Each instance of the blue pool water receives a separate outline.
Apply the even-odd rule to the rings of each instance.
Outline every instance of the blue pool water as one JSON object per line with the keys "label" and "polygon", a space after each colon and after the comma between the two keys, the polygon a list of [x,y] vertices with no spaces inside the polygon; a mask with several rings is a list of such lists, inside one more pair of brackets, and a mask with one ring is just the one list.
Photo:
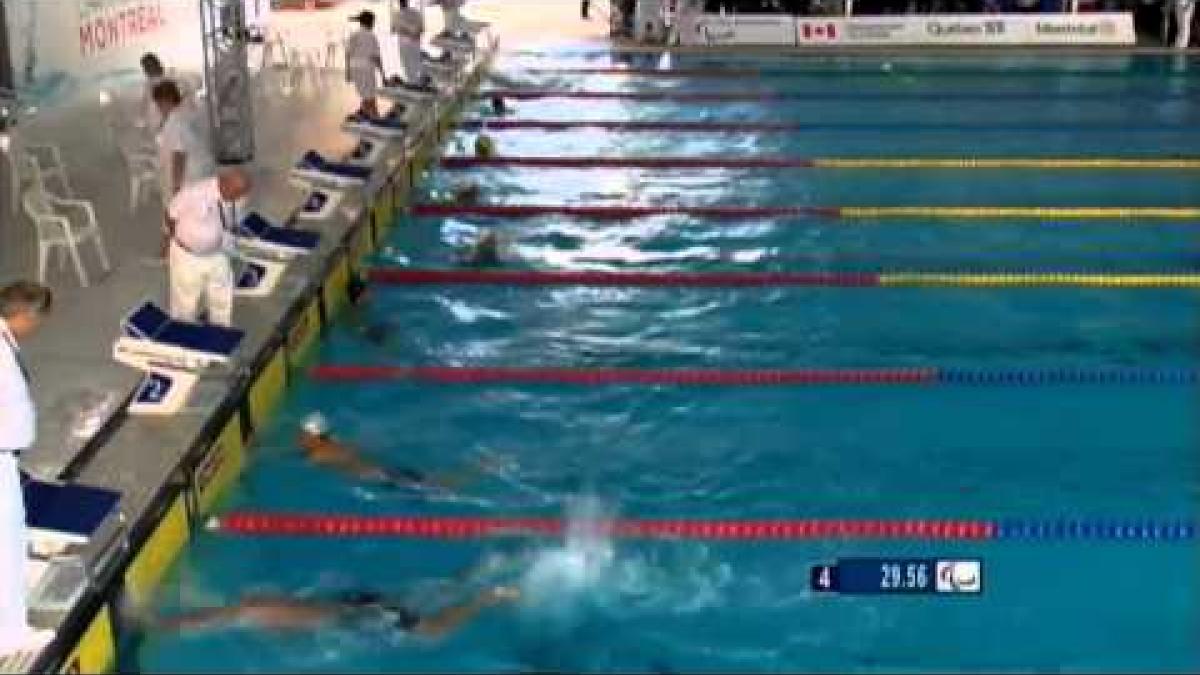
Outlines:
{"label": "blue pool water", "polygon": [[[228,509],[321,511],[346,514],[560,515],[581,495],[593,495],[611,514],[634,517],[806,518],[1190,517],[1200,503],[1200,432],[1195,388],[1179,386],[720,388],[432,385],[403,382],[321,384],[307,380],[294,389],[275,424],[262,434]],[[522,583],[525,601],[489,612],[443,643],[337,629],[288,636],[233,629],[184,636],[152,631],[138,640],[134,667],[144,671],[718,672],[951,670],[1186,671],[1200,668],[1195,542],[615,542],[614,559],[582,580],[561,565],[554,542],[468,542],[243,538],[207,533],[196,538],[159,597],[161,613],[228,603],[247,593],[324,594],[362,587],[399,595],[418,608],[438,607],[491,583]],[[485,287],[375,287],[368,302],[334,327],[318,358],[326,363],[678,368],[1195,366],[1200,315],[1195,291],[1095,289],[729,289],[515,288]],[[745,60],[675,59],[675,67],[754,65],[771,70],[761,81],[526,73],[523,68],[605,67],[613,57],[593,53],[515,54],[497,64],[503,76],[529,88],[700,91],[704,88],[875,92],[910,86],[931,95],[923,102],[782,102],[717,105],[542,99],[516,102],[517,118],[552,119],[876,122],[877,131],[714,134],[493,131],[503,155],[954,156],[1192,156],[1200,148],[1195,101],[1121,98],[1122,91],[1193,92],[1173,61],[1140,58],[895,60],[888,75],[878,59]],[[671,215],[619,223],[549,217],[505,222],[479,218],[404,218],[375,264],[447,268],[484,225],[502,230],[517,267],[541,269],[764,270],[999,270],[1176,271],[1196,268],[1194,223],[771,220],[721,223]],[[1191,172],[554,170],[512,167],[429,172],[418,191],[435,199],[463,180],[478,182],[488,203],[1151,206],[1200,204]],[[826,596],[809,593],[809,567],[843,556],[983,557],[986,574],[983,596],[915,598]],[[313,409],[325,412],[336,435],[379,461],[431,471],[457,471],[481,456],[504,461],[461,495],[428,498],[361,485],[307,465],[293,443],[296,426]],[[973,103],[937,97],[937,91],[1110,91],[1111,100]],[[1170,128],[1121,134],[985,130],[990,125],[1072,122]],[[963,123],[983,132],[905,133],[905,124]],[[448,155],[467,151],[475,134],[462,132],[447,142]],[[464,574],[484,558],[509,565]]]}

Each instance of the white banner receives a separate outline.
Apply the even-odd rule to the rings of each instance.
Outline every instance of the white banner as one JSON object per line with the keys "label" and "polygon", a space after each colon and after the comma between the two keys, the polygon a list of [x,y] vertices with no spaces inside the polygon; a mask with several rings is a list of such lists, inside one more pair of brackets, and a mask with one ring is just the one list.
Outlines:
{"label": "white banner", "polygon": [[1135,41],[1132,15],[1127,13],[1091,13],[1087,14],[1018,14],[944,15],[834,18],[816,20],[807,18],[797,19],[796,42],[799,46],[824,45],[1132,45]]}
{"label": "white banner", "polygon": [[[158,54],[167,67],[184,72],[198,72],[203,68],[199,0],[6,0],[2,4],[11,38],[10,46],[17,83],[23,95],[43,104],[86,94],[99,87],[107,88],[122,82],[140,83],[139,59],[146,51]],[[248,17],[257,22],[266,21],[270,0],[246,0]]]}
{"label": "white banner", "polygon": [[693,16],[680,15],[680,43],[692,45],[731,45],[770,44],[804,46],[835,45],[1134,45],[1135,39],[1132,15],[1128,13],[1087,13],[1083,14],[1006,14],[833,17],[808,17],[796,19],[785,15],[757,15],[723,16],[708,14]]}
{"label": "white banner", "polygon": [[725,45],[780,44],[794,45],[796,41],[796,27],[794,18],[789,15],[758,15],[722,16],[710,14],[690,15],[684,14],[679,15],[679,37],[681,44],[718,46]]}

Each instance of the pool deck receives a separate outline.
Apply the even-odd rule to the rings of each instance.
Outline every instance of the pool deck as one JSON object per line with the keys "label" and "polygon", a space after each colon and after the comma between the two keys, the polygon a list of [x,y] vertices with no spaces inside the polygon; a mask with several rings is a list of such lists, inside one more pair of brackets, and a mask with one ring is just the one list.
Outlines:
{"label": "pool deck", "polygon": [[[81,124],[81,120],[103,120],[103,104],[96,100],[41,112],[22,122],[23,143],[52,142],[62,149],[75,194],[93,202],[113,267],[103,275],[89,245],[80,246],[92,285],[82,289],[72,268],[51,269],[46,280],[56,292],[54,311],[38,336],[26,346],[39,414],[37,442],[23,463],[36,476],[114,490],[121,494],[120,512],[133,540],[159,536],[156,526],[182,498],[164,503],[164,494],[188,482],[198,469],[184,467],[190,455],[206,451],[228,419],[232,399],[243,397],[253,379],[274,363],[264,363],[264,352],[281,352],[298,320],[299,305],[320,291],[334,256],[346,252],[348,235],[373,217],[372,204],[387,189],[387,219],[395,216],[391,192],[407,189],[409,176],[400,145],[391,142],[366,189],[347,190],[341,206],[325,221],[302,221],[297,226],[321,232],[321,245],[314,254],[292,261],[274,293],[264,298],[236,298],[234,325],[247,332],[231,367],[203,376],[183,412],[169,417],[133,416],[120,412],[142,374],[113,360],[111,353],[120,317],[148,298],[165,307],[167,268],[157,260],[160,238],[158,196],[149,197],[131,214],[125,170],[115,144],[94,124]],[[305,150],[314,149],[329,157],[344,157],[357,140],[339,130],[343,117],[357,102],[339,69],[312,74],[297,88],[285,87],[289,70],[260,74],[255,89],[257,155],[250,168],[254,183],[249,205],[275,222],[284,223],[307,194],[289,183],[290,166]],[[111,614],[120,611],[90,589],[78,605],[100,606],[95,611],[75,609],[36,623],[58,630],[58,638],[40,656],[27,652],[0,661],[0,671],[12,672],[111,667],[114,656],[88,657],[87,636],[100,620],[113,643]],[[21,215],[0,232],[0,278],[33,278],[36,243],[33,230]],[[74,433],[88,410],[109,420],[95,436]],[[137,555],[142,544],[132,540],[125,554]],[[1,208],[10,209],[6,175]],[[105,567],[130,567],[129,555]],[[457,97],[442,100],[440,109],[444,115]],[[230,427],[247,426],[243,417],[236,413]],[[155,561],[152,582],[167,566]],[[426,147],[434,147],[437,132],[426,135]],[[113,586],[101,577],[92,586]]]}

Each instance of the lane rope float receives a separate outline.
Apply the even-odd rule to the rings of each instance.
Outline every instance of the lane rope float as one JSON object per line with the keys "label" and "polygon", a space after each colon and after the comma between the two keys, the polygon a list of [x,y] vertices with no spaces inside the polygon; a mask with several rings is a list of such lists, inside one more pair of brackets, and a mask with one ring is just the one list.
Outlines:
{"label": "lane rope float", "polygon": [[678,77],[721,77],[740,78],[752,76],[811,77],[830,77],[839,79],[847,77],[890,78],[896,75],[923,76],[931,75],[946,76],[977,77],[984,74],[993,77],[1009,76],[1034,77],[1040,76],[1057,78],[1068,76],[1108,77],[1126,79],[1135,79],[1160,76],[1171,73],[1131,72],[1116,70],[1098,70],[1078,71],[1022,68],[918,68],[904,69],[898,72],[878,69],[854,69],[836,68],[820,70],[804,67],[773,66],[769,67],[717,66],[668,68],[623,66],[542,67],[518,68],[521,72],[539,75],[549,74],[560,75],[613,75],[673,78]]}
{"label": "lane rope float", "polygon": [[956,92],[881,92],[875,91],[835,92],[831,91],[779,92],[717,91],[706,92],[563,90],[535,89],[498,89],[477,93],[477,99],[487,100],[497,97],[515,100],[530,100],[550,98],[580,100],[606,100],[652,102],[688,102],[819,101],[916,101],[936,103],[949,100],[958,101],[1026,101],[1065,100],[1106,102],[1115,98],[1154,101],[1192,100],[1196,95],[1191,92],[1123,92],[1118,95],[1107,92],[1006,92],[984,91]]}
{"label": "lane rope float", "polygon": [[[1192,541],[1197,536],[1196,522],[1184,519],[1016,519],[994,520],[972,519],[834,519],[727,520],[695,519],[622,519],[597,526],[601,533],[621,538],[733,540],[864,540],[873,539],[994,541],[1001,540],[1048,541],[1086,540],[1101,541],[1150,542]],[[565,532],[566,522],[559,518],[525,517],[358,516],[323,514],[235,512],[208,520],[207,529],[228,534],[272,536],[473,539],[492,537],[540,536],[559,537]]]}
{"label": "lane rope float", "polygon": [[[752,122],[654,121],[600,120],[487,119],[486,126],[489,131],[520,130],[563,131],[582,129],[599,129],[620,132],[754,133],[786,132],[790,133],[809,132],[823,133],[854,132],[878,133],[883,132],[915,133],[920,132],[982,133],[993,132],[1011,133],[1018,132],[1047,133],[1097,133],[1172,132],[1191,131],[1195,126],[1182,124],[1129,124],[1096,122],[1056,123],[981,123],[863,122],[808,123]],[[466,119],[461,126],[467,130],[476,130],[486,125],[483,119]]]}
{"label": "lane rope float", "polygon": [[412,214],[418,216],[468,216],[520,218],[554,215],[596,219],[628,219],[653,216],[676,215],[725,220],[795,217],[806,217],[851,220],[927,218],[937,220],[1120,220],[1167,221],[1200,220],[1200,207],[1025,207],[993,206],[759,206],[680,206],[630,205],[590,206],[567,204],[439,204],[428,203],[412,206]]}
{"label": "lane rope float", "polygon": [[809,158],[787,157],[573,157],[551,156],[499,156],[485,157],[462,155],[444,157],[440,160],[442,168],[451,169],[508,166],[520,167],[589,169],[594,168],[683,169],[959,169],[1000,170],[1025,169],[1064,170],[1200,170],[1200,159],[1186,158],[938,158],[892,158],[880,157],[848,158],[826,157]]}
{"label": "lane rope float", "polygon": [[402,285],[471,285],[556,286],[575,285],[613,287],[698,287],[702,288],[799,286],[853,288],[885,287],[908,288],[964,287],[995,288],[1080,287],[1103,288],[1200,288],[1200,274],[1113,274],[1057,272],[1035,273],[902,273],[772,272],[652,272],[577,270],[517,270],[421,269],[390,267],[374,267],[367,274],[374,283]]}
{"label": "lane rope float", "polygon": [[839,368],[771,369],[675,369],[467,366],[421,366],[325,364],[310,368],[310,376],[316,380],[352,382],[385,381],[414,381],[445,384],[541,384],[594,386],[617,385],[747,387],[778,386],[859,386],[880,385],[903,386],[1003,386],[1018,387],[1084,385],[1136,386],[1191,386],[1200,382],[1200,371],[1184,368],[1063,367],[1057,368]]}

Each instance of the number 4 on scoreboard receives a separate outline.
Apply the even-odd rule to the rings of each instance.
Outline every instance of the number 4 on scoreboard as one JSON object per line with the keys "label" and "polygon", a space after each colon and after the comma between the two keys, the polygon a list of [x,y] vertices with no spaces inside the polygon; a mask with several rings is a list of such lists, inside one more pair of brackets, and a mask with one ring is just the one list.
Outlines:
{"label": "number 4 on scoreboard", "polygon": [[815,592],[837,592],[838,588],[838,571],[836,565],[816,565],[811,568],[811,589]]}

